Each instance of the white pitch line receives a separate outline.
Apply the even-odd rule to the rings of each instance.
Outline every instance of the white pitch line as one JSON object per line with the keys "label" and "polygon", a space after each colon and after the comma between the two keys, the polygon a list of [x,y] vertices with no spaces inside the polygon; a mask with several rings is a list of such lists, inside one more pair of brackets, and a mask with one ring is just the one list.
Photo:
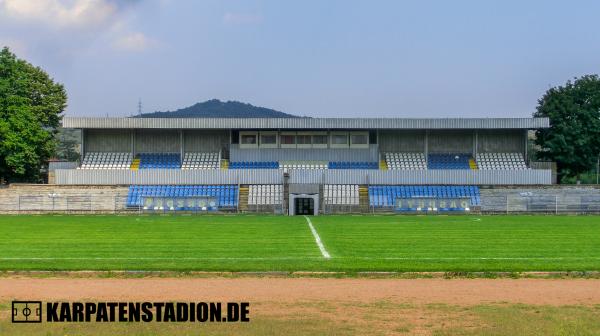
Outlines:
{"label": "white pitch line", "polygon": [[375,260],[427,260],[431,261],[440,260],[600,260],[600,257],[345,257],[348,259]]}
{"label": "white pitch line", "polygon": [[[41,261],[64,260],[199,260],[197,261],[206,260],[294,260],[317,259],[322,259],[322,257],[0,257],[0,261],[22,260]],[[333,257],[329,256],[329,258],[344,259],[375,260],[426,260],[430,261],[441,260],[600,260],[600,257],[349,257]]]}
{"label": "white pitch line", "polygon": [[325,248],[325,247],[322,242],[320,237],[313,225],[309,217],[305,216],[304,216],[315,239],[316,243],[318,246],[321,252],[322,256],[326,259],[330,259],[331,257],[330,255]]}
{"label": "white pitch line", "polygon": [[6,257],[0,259],[8,261],[13,260],[37,260],[41,261],[62,260],[293,260],[314,259],[321,259],[321,257]]}

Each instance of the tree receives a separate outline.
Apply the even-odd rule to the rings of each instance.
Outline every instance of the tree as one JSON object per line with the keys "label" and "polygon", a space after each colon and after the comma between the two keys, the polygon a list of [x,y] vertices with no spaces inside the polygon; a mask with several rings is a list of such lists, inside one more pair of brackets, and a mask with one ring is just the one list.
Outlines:
{"label": "tree", "polygon": [[17,181],[38,182],[40,178],[40,170],[46,163],[49,157],[54,154],[56,144],[55,135],[66,106],[67,98],[63,85],[56,83],[42,69],[16,57],[6,46],[0,53],[0,177],[7,181]]}
{"label": "tree", "polygon": [[535,143],[541,147],[538,158],[556,161],[559,177],[576,177],[579,181],[579,174],[590,171],[594,167],[600,152],[600,78],[596,75],[588,75],[568,82],[564,85],[549,89],[539,101],[534,117],[548,117],[550,121],[550,128],[537,130]]}
{"label": "tree", "polygon": [[81,135],[80,130],[72,129],[59,128],[56,138],[57,138],[56,157],[61,160],[70,161],[76,161],[80,159],[79,151]]}

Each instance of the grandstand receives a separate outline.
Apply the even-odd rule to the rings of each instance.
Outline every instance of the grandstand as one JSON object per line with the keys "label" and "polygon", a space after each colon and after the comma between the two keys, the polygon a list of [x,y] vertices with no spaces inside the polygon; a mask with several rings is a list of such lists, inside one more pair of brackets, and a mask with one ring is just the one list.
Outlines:
{"label": "grandstand", "polygon": [[76,169],[53,169],[54,184],[63,185],[126,186],[124,208],[148,211],[271,211],[292,214],[311,214],[335,212],[367,212],[385,211],[408,212],[479,211],[483,204],[493,204],[482,200],[481,187],[527,186],[552,184],[552,172],[528,161],[527,131],[549,127],[548,118],[401,119],[237,118],[199,118],[195,119],[159,118],[64,118],[62,127],[82,129],[82,162],[72,164]]}

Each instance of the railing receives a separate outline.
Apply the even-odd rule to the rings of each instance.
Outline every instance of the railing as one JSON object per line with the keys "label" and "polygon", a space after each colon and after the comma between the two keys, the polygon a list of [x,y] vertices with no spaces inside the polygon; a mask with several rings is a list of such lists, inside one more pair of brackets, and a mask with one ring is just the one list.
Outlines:
{"label": "railing", "polygon": [[[289,183],[308,184],[359,184],[416,185],[548,185],[552,183],[552,171],[539,169],[507,170],[374,170],[367,169],[335,170],[313,170],[291,169],[287,171],[290,177]],[[160,169],[149,169],[136,171],[130,170],[94,170],[58,169],[56,173],[56,183],[67,185],[148,185],[171,184],[181,185],[202,184],[281,184],[283,180],[283,170],[266,169],[223,170],[217,169],[195,170]]]}
{"label": "railing", "polygon": [[[158,210],[145,210],[140,207],[126,207],[127,195],[93,195],[79,194],[63,195],[36,193],[17,195],[6,195],[0,196],[0,213],[133,213],[181,213],[165,207]],[[468,213],[499,214],[537,213],[554,214],[600,214],[600,194],[575,195],[558,192],[533,195],[525,194],[481,195],[481,205],[473,207]],[[346,213],[359,213],[363,214],[382,213],[396,213],[394,206],[383,207],[361,204],[349,204],[347,197],[325,199],[321,196],[321,213],[325,214]],[[286,214],[283,198],[281,204],[259,205],[261,204],[249,205],[243,209],[244,212],[278,214]],[[240,212],[240,206],[239,202],[237,207],[219,208],[217,212]],[[190,213],[199,214],[214,213],[214,211],[193,211]],[[436,211],[422,211],[428,214],[445,213]]]}

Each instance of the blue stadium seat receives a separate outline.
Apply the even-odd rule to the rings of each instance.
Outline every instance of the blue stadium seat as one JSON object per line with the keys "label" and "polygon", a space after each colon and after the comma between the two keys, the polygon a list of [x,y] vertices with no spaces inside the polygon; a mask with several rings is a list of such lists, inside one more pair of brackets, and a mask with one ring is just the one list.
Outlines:
{"label": "blue stadium seat", "polygon": [[[220,207],[237,207],[238,186],[234,185],[203,185],[185,186],[161,185],[157,186],[147,185],[129,186],[126,204],[129,207],[139,207],[143,205],[142,202],[144,196],[173,197],[182,196],[180,197],[191,196],[208,196],[215,197],[218,201]],[[187,207],[183,207],[176,210],[189,210]]]}
{"label": "blue stadium seat", "polygon": [[280,167],[279,166],[278,162],[254,162],[240,161],[238,162],[230,162],[229,167],[229,169],[277,169]]}
{"label": "blue stadium seat", "polygon": [[181,160],[179,154],[169,153],[139,153],[140,161],[139,169],[181,169]]}
{"label": "blue stadium seat", "polygon": [[471,155],[467,154],[428,154],[428,169],[470,169],[469,162]]}
{"label": "blue stadium seat", "polygon": [[[369,187],[369,198],[370,206],[375,207],[392,207],[396,206],[396,198],[414,198],[416,199],[424,197],[435,198],[470,198],[471,205],[478,207],[481,203],[479,187],[475,186],[399,186],[377,185],[373,185]],[[455,209],[443,208],[438,211],[449,211]],[[417,209],[403,209],[397,209],[399,210],[413,211]]]}
{"label": "blue stadium seat", "polygon": [[379,164],[376,162],[329,162],[329,164],[328,168],[331,169],[379,169]]}

